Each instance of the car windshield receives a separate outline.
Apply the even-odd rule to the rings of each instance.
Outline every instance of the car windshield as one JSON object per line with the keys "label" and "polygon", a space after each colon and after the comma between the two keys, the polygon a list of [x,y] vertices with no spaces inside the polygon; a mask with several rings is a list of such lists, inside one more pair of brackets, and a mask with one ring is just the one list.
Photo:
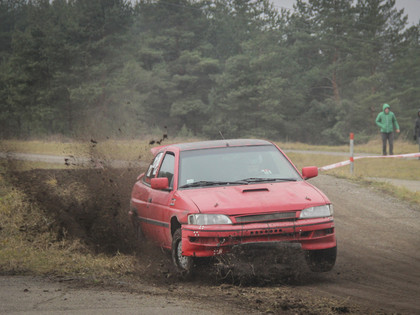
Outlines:
{"label": "car windshield", "polygon": [[240,185],[261,182],[292,181],[301,180],[301,177],[284,155],[273,145],[251,146],[228,147],[183,151],[180,155],[179,174],[179,188],[185,188],[224,185]]}

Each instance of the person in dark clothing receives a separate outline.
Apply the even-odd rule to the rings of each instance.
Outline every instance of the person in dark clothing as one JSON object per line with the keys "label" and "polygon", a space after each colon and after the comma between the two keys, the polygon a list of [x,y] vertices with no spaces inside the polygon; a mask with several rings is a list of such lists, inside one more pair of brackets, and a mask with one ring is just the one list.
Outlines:
{"label": "person in dark clothing", "polygon": [[419,109],[417,114],[417,118],[415,122],[414,129],[414,140],[417,140],[419,145],[419,153],[420,151],[420,109]]}
{"label": "person in dark clothing", "polygon": [[382,147],[383,155],[387,155],[386,145],[388,140],[389,144],[389,151],[390,155],[393,155],[393,141],[394,137],[393,132],[395,127],[397,133],[399,133],[400,129],[396,118],[393,112],[390,111],[390,105],[384,103],[383,107],[383,111],[379,113],[376,119],[376,124],[381,128],[380,131],[381,131],[383,148]]}

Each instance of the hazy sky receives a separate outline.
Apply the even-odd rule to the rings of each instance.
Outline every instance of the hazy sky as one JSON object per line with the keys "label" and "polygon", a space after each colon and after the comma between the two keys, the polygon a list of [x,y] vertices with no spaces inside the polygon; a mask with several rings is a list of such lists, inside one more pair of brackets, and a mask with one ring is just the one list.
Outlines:
{"label": "hazy sky", "polygon": [[[396,0],[396,5],[397,9],[404,9],[404,14],[408,16],[408,20],[409,26],[413,25],[418,23],[420,19],[420,0]],[[279,9],[281,8],[292,9],[294,4],[295,0],[272,0],[274,6]]]}

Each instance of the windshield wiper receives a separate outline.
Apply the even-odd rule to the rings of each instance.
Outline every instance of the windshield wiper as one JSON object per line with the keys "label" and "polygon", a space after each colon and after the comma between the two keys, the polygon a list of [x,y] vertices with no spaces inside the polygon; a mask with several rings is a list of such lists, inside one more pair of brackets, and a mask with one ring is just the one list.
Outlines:
{"label": "windshield wiper", "polygon": [[243,180],[239,180],[237,181],[200,181],[192,183],[186,184],[179,187],[181,188],[200,187],[206,186],[223,185],[229,185],[234,184],[232,185],[241,184],[247,185],[248,183],[248,181]]}
{"label": "windshield wiper", "polygon": [[249,183],[252,182],[266,182],[283,181],[297,181],[297,179],[295,178],[246,178],[246,179],[241,180]]}
{"label": "windshield wiper", "polygon": [[183,185],[184,186],[180,186],[180,188],[199,187],[202,186],[222,185],[227,183],[228,182],[214,181],[206,181],[202,180],[204,181],[200,181]]}

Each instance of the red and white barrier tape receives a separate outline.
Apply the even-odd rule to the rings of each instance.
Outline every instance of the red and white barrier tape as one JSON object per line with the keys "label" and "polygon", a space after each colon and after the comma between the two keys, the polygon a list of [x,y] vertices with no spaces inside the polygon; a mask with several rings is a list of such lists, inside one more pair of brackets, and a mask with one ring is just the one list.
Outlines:
{"label": "red and white barrier tape", "polygon": [[411,158],[420,157],[420,152],[418,153],[414,153],[397,155],[381,156],[358,156],[345,161],[340,162],[321,167],[318,168],[319,171],[324,171],[332,169],[343,166],[348,165],[352,162],[357,159],[370,158]]}

